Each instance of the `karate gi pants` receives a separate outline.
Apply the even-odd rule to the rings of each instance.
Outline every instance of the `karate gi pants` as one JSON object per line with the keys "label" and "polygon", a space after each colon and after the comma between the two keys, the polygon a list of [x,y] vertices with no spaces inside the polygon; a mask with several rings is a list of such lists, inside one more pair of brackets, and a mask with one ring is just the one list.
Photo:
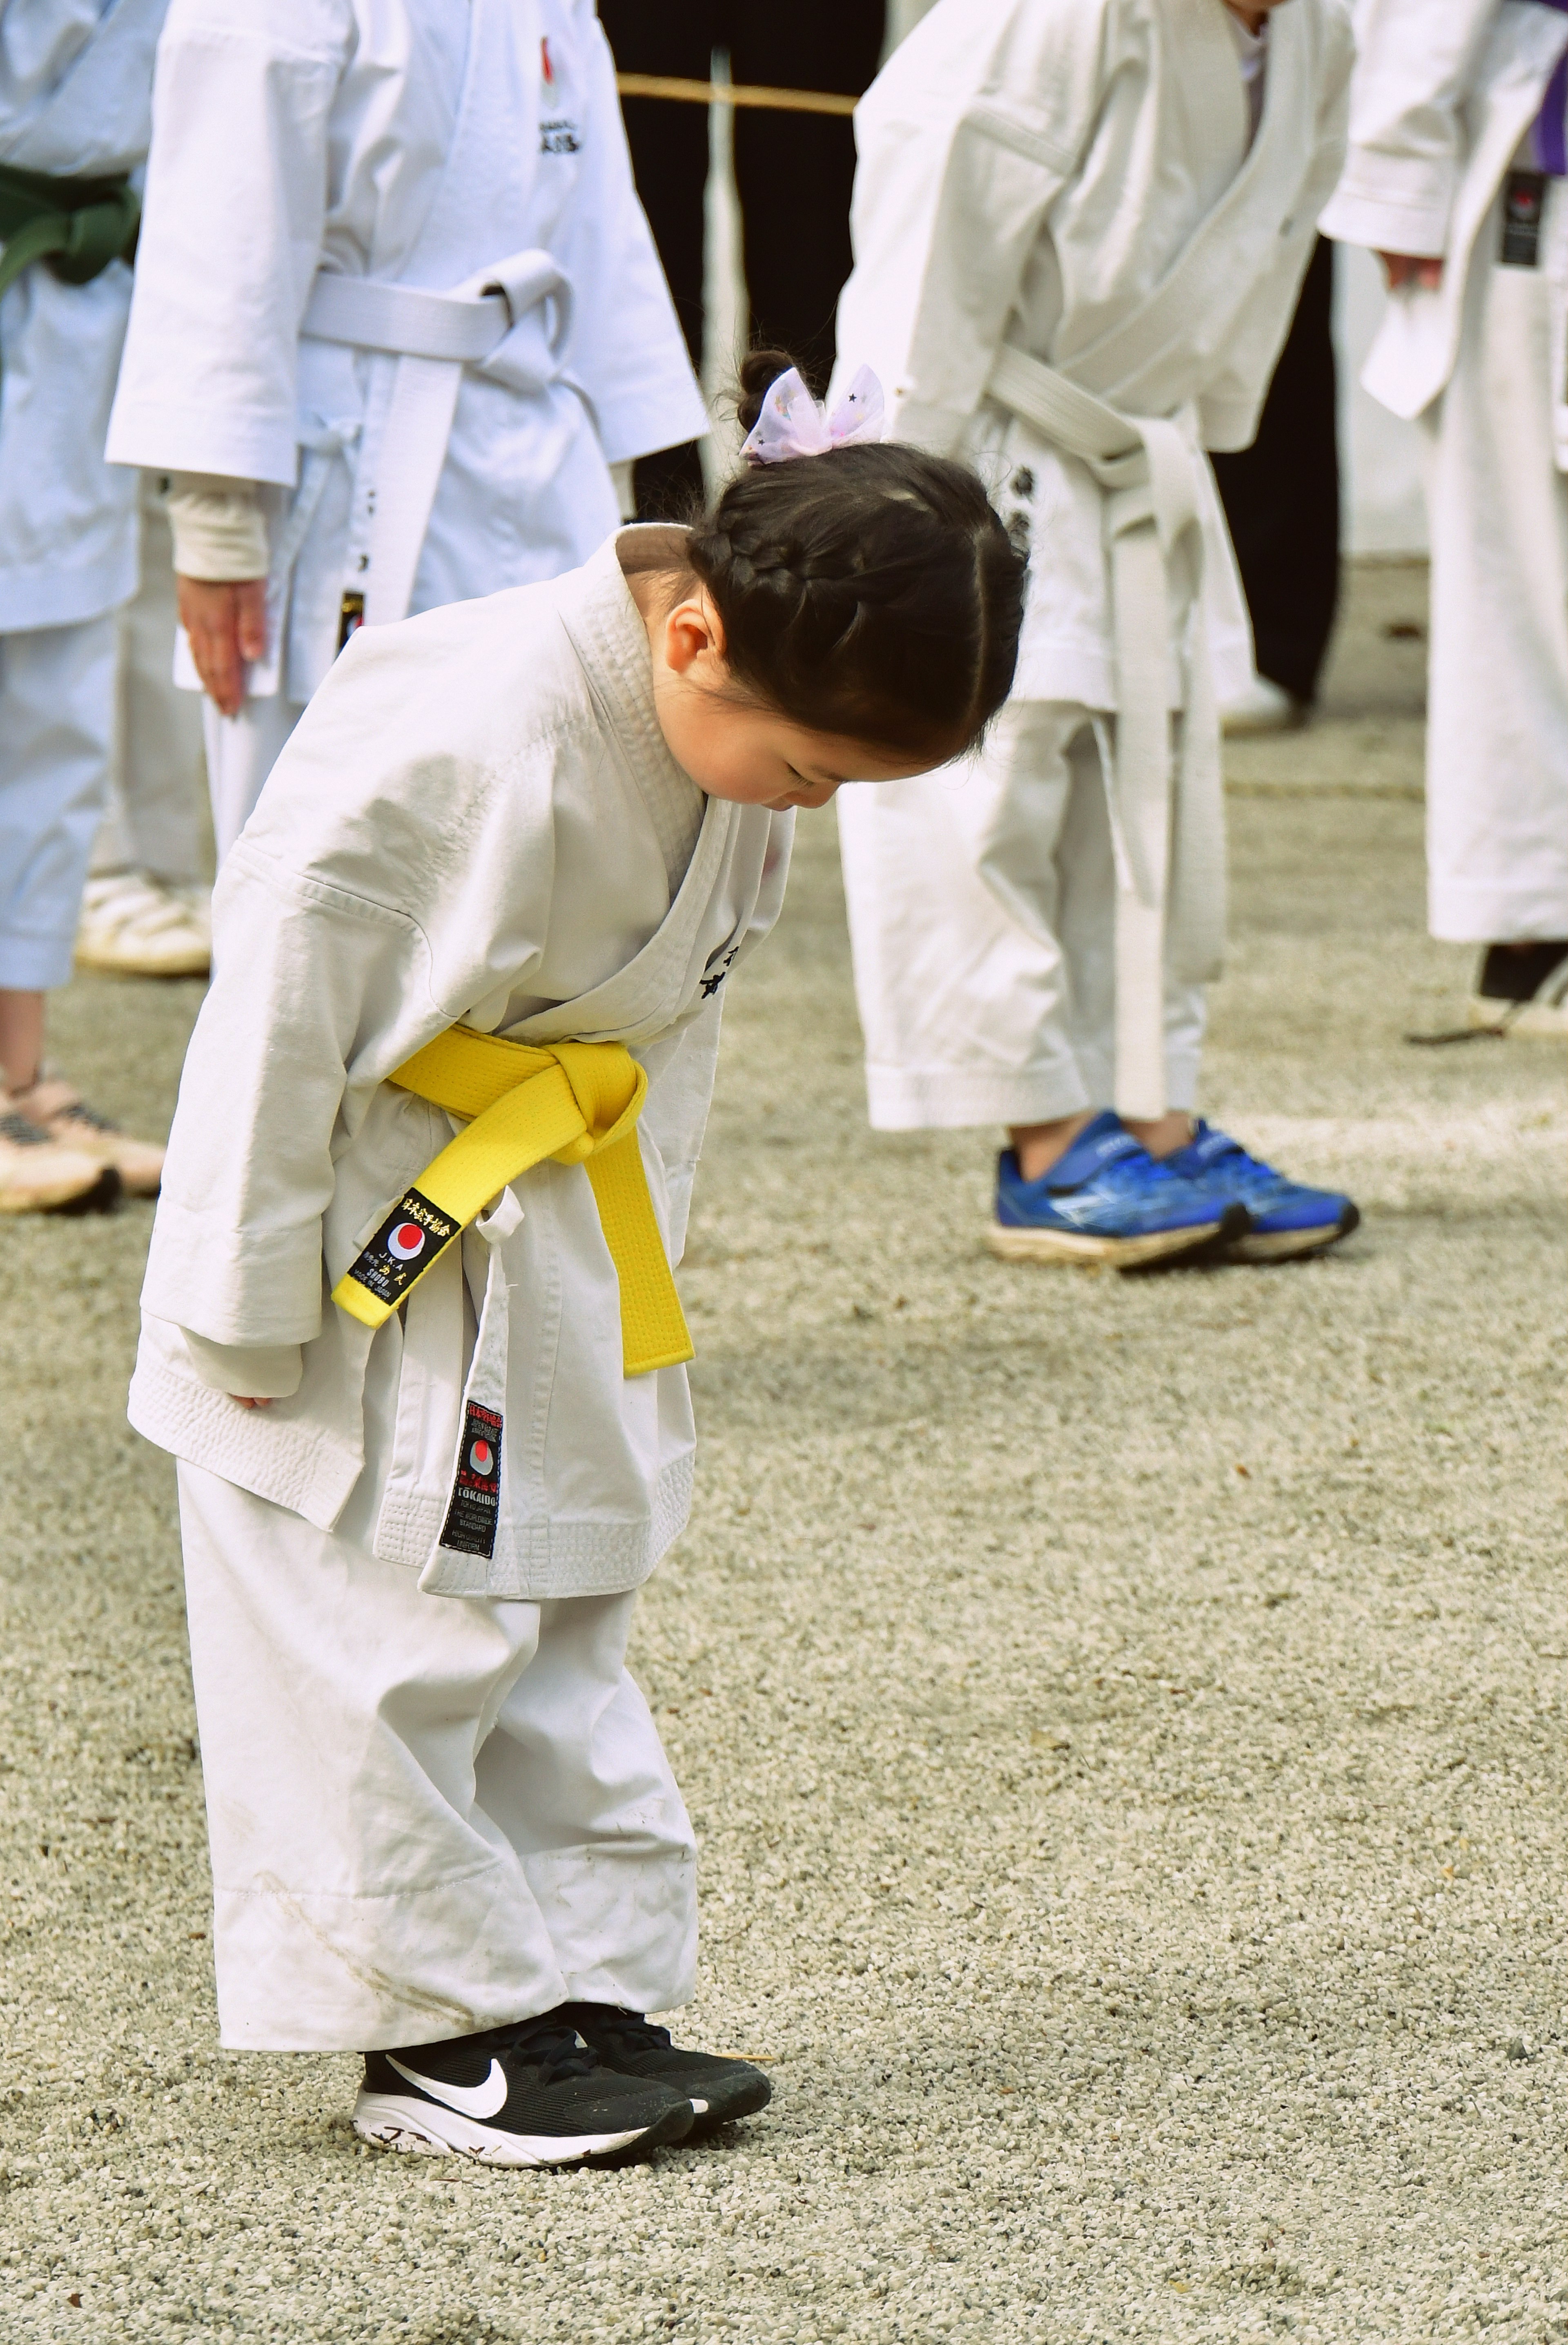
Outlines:
{"label": "karate gi pants", "polygon": [[214,1877],[217,1985],[222,2043],[231,2048],[316,2051],[381,2049],[460,2035],[582,1999],[660,2011],[691,1999],[695,1970],[695,1849],[692,1831],[646,1703],[623,1666],[634,1593],[542,1602],[458,1599],[420,1594],[413,1570],[375,1558],[357,1493],[339,1533],[325,1532],[203,1468],[178,1467],[191,1650]]}
{"label": "karate gi pants", "polygon": [[213,828],[215,858],[219,868],[253,812],[272,767],[304,711],[304,704],[292,702],[280,693],[263,697],[248,697],[234,717],[224,716],[210,699],[203,695],[200,705]]}
{"label": "karate gi pants", "polygon": [[73,624],[0,634],[0,989],[41,992],[64,984],[71,976],[81,901],[95,838],[106,801],[114,739],[116,683],[116,621],[113,611]]}
{"label": "karate gi pants", "polygon": [[[1115,865],[1101,756],[1108,753],[1115,721],[1074,703],[1010,701],[976,756],[906,781],[845,788],[837,800],[857,999],[865,1040],[870,1122],[877,1130],[1032,1124],[1112,1105],[1115,1092]],[[1196,1097],[1205,1010],[1203,989],[1166,980],[1167,1098],[1172,1110],[1190,1109]]]}
{"label": "karate gi pants", "polygon": [[108,807],[91,857],[95,874],[137,869],[174,886],[198,882],[206,870],[207,826],[204,800],[201,698],[172,683],[177,621],[172,543],[163,477],[149,472],[142,476],[140,579],[137,594],[119,611],[118,727]]}
{"label": "karate gi pants", "polygon": [[1553,355],[1547,262],[1568,247],[1568,183],[1549,181],[1538,269],[1500,263],[1500,206],[1482,229],[1470,276],[1459,355],[1449,386],[1427,420],[1431,594],[1427,769],[1427,830],[1430,929],[1439,939],[1474,943],[1568,938],[1568,477],[1555,468],[1552,423]]}

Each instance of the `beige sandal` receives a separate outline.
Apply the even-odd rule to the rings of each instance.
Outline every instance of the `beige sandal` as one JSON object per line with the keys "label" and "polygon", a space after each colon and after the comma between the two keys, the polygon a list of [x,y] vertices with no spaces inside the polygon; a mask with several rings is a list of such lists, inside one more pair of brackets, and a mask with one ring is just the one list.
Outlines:
{"label": "beige sandal", "polygon": [[9,1107],[0,1092],[0,1214],[33,1212],[74,1213],[112,1210],[121,1193],[122,1182],[116,1169],[53,1138],[19,1112]]}
{"label": "beige sandal", "polygon": [[163,1147],[132,1138],[85,1103],[74,1086],[60,1077],[44,1075],[27,1091],[12,1093],[9,1104],[47,1138],[71,1152],[91,1160],[100,1168],[113,1169],[128,1195],[156,1196],[160,1184],[165,1155]]}

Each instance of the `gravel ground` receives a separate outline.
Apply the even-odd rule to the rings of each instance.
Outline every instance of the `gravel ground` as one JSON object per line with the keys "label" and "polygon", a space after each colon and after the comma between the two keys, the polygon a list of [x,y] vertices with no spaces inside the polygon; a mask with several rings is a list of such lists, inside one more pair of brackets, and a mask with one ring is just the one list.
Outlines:
{"label": "gravel ground", "polygon": [[[703,1837],[703,1974],[690,2035],[773,2067],[774,2107],[720,2144],[622,2172],[514,2178],[370,2153],[348,2133],[351,2060],[238,2056],[215,2047],[200,1784],[182,1627],[171,1469],[122,1420],[147,1214],[7,1226],[0,1242],[3,1392],[5,2056],[0,2097],[0,2337],[507,2345],[559,2340],[1245,2340],[1568,2336],[1559,2176],[1546,2122],[1564,2046],[1555,1978],[1562,1661],[1556,1336],[1562,1319],[1562,1056],[1537,1044],[1411,1051],[1402,1030],[1452,1022],[1470,959],[1422,935],[1418,679],[1419,576],[1361,573],[1325,722],[1233,759],[1237,944],[1216,1004],[1209,1105],[1306,1175],[1344,1182],[1363,1203],[1364,1230],[1322,1264],[1141,1280],[1003,1267],[981,1252],[988,1136],[866,1137],[831,817],[808,818],[781,936],[738,983],[684,1284],[698,1342],[703,1457],[694,1524],[647,1591],[635,1654]],[[59,1002],[58,1051],[106,1105],[148,1124],[167,1109],[197,991],[80,980]]]}

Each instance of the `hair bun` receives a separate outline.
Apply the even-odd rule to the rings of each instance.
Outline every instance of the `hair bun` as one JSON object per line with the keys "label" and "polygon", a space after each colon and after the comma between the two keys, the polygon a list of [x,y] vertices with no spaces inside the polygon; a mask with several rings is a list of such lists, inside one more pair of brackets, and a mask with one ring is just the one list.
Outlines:
{"label": "hair bun", "polygon": [[760,347],[746,352],[738,368],[739,395],[736,405],[737,421],[744,432],[749,433],[758,421],[765,395],[774,381],[797,363],[786,350]]}

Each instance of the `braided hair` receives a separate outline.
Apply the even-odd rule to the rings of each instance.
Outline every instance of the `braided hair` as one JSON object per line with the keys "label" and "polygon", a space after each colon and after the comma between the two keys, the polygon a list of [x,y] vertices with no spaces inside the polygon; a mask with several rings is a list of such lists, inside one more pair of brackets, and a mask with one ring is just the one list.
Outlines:
{"label": "braided hair", "polygon": [[[723,620],[725,664],[746,695],[809,729],[943,762],[974,744],[1006,697],[1012,683],[1022,613],[1025,568],[975,473],[966,466],[897,442],[838,446],[822,455],[744,470],[692,527],[685,555]],[[770,383],[792,363],[784,352],[754,350],[742,364],[738,421],[750,431]]]}

